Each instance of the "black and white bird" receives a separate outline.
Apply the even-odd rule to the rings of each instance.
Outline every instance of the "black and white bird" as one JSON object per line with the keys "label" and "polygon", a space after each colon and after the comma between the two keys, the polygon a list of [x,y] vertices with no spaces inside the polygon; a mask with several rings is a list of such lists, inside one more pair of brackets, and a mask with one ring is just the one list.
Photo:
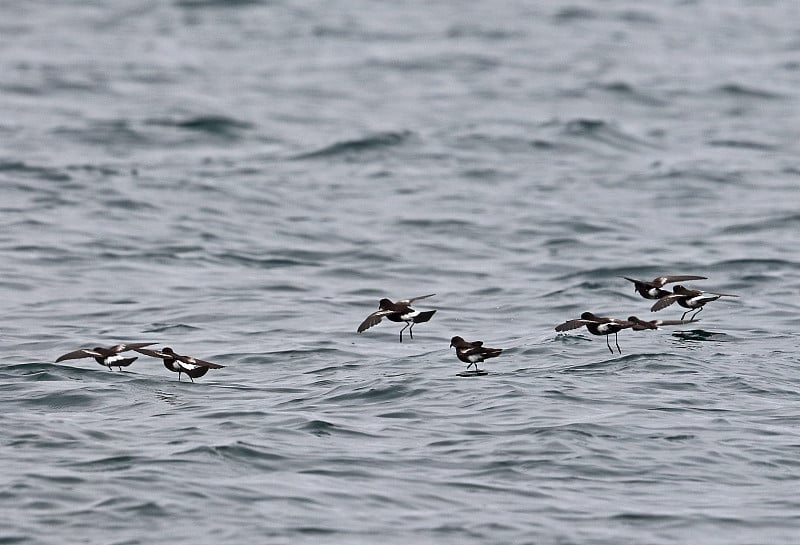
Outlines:
{"label": "black and white bird", "polygon": [[738,297],[738,295],[710,292],[706,292],[688,289],[681,285],[676,285],[673,289],[673,293],[659,299],[651,308],[652,312],[660,311],[676,302],[682,307],[687,309],[681,317],[682,321],[688,313],[696,309],[690,319],[694,319],[696,315],[700,313],[705,305],[722,297]]}
{"label": "black and white bird", "polygon": [[156,358],[162,359],[165,367],[172,372],[177,372],[180,381],[182,372],[187,374],[193,383],[195,378],[199,378],[205,375],[209,369],[218,369],[226,366],[175,353],[170,347],[165,347],[159,350],[154,350],[143,348],[133,349],[142,354]]}
{"label": "black and white bird", "polygon": [[704,280],[708,278],[701,276],[682,275],[682,276],[675,275],[659,276],[651,281],[644,281],[626,277],[621,277],[633,283],[636,291],[645,299],[658,299],[673,294],[670,291],[662,289],[665,284],[679,282],[684,282],[692,280]]}
{"label": "black and white bird", "polygon": [[485,361],[487,359],[499,356],[503,351],[503,349],[497,348],[484,347],[482,341],[467,341],[459,336],[454,336],[451,340],[450,346],[455,348],[458,359],[468,364],[466,369],[468,370],[471,366],[475,366],[475,373],[479,373],[478,363]]}
{"label": "black and white bird", "polygon": [[126,344],[119,344],[109,347],[95,347],[90,349],[86,348],[80,349],[63,355],[57,358],[55,362],[60,362],[66,360],[92,357],[101,365],[106,366],[111,371],[113,366],[120,368],[128,366],[134,362],[137,358],[136,356],[127,358],[120,355],[123,351],[136,350],[158,343],[128,343]]}
{"label": "black and white bird", "polygon": [[569,320],[555,327],[556,332],[563,332],[579,328],[585,326],[589,332],[595,335],[602,335],[606,336],[607,346],[613,355],[613,350],[610,345],[608,337],[611,333],[615,335],[615,343],[620,355],[621,351],[619,346],[617,336],[620,330],[633,327],[634,323],[627,321],[614,318],[597,316],[590,312],[584,312],[579,319]]}
{"label": "black and white bird", "polygon": [[368,316],[358,327],[357,332],[360,333],[371,327],[377,325],[384,317],[393,322],[405,322],[406,325],[400,330],[400,342],[402,342],[403,336],[403,331],[408,328],[410,337],[413,339],[413,328],[414,324],[428,322],[437,310],[425,311],[417,311],[411,308],[410,304],[415,301],[431,297],[436,294],[430,294],[393,302],[389,298],[384,298],[379,301],[379,309]]}

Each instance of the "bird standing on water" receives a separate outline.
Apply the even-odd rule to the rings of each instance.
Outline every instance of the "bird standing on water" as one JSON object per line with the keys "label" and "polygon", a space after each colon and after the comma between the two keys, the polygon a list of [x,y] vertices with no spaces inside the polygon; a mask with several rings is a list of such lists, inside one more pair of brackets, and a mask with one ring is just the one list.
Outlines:
{"label": "bird standing on water", "polygon": [[461,336],[454,336],[451,340],[450,347],[455,347],[458,359],[468,364],[466,370],[474,365],[475,369],[475,373],[479,373],[478,363],[485,361],[487,359],[499,356],[504,349],[496,348],[484,347],[482,341],[465,341]]}
{"label": "bird standing on water", "polygon": [[360,333],[371,327],[377,325],[385,317],[389,320],[395,322],[405,322],[406,325],[400,330],[400,342],[402,342],[403,336],[403,331],[408,328],[410,337],[413,339],[413,325],[417,323],[422,323],[430,320],[436,310],[426,311],[417,311],[411,308],[410,304],[415,301],[431,297],[436,294],[429,294],[395,302],[385,298],[380,300],[379,305],[379,309],[368,316],[358,327],[357,332]]}
{"label": "bird standing on water", "polygon": [[612,332],[615,336],[615,343],[620,355],[621,351],[618,343],[617,334],[623,329],[633,327],[634,323],[627,321],[614,318],[596,316],[590,312],[584,312],[579,319],[569,320],[555,327],[556,332],[564,332],[584,326],[594,335],[606,335],[607,345],[613,355],[613,350],[610,345],[608,337]]}
{"label": "bird standing on water", "polygon": [[673,289],[673,293],[660,298],[651,308],[652,313],[661,310],[677,302],[681,307],[689,309],[682,314],[681,321],[691,311],[697,309],[691,317],[693,319],[701,312],[705,304],[714,301],[723,297],[738,297],[738,295],[709,292],[704,292],[700,290],[690,290],[681,285],[676,285]]}
{"label": "bird standing on water", "polygon": [[180,382],[181,373],[187,374],[193,383],[194,379],[204,376],[210,369],[217,369],[225,367],[225,366],[202,360],[190,356],[186,356],[175,353],[170,347],[165,347],[160,350],[154,350],[143,348],[133,349],[142,354],[156,358],[162,359],[165,367],[172,372],[177,372]]}

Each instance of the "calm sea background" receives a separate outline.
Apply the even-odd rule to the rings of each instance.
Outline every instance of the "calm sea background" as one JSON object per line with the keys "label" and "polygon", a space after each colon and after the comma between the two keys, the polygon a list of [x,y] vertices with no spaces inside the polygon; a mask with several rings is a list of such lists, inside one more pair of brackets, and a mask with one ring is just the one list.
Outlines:
{"label": "calm sea background", "polygon": [[[290,543],[295,544],[797,544],[800,530],[800,255],[800,4],[794,0],[669,1],[429,2],[186,0],[130,2],[38,1],[3,1],[0,22],[0,402],[0,544]],[[677,305],[654,315],[620,274],[647,279],[663,274],[708,275],[692,287],[740,294],[707,305],[697,326],[620,334],[621,356],[584,330],[558,336],[552,328],[586,310],[618,317],[679,318]],[[144,355],[124,372],[110,372],[90,359],[53,363],[65,351],[126,341],[156,342],[227,366],[189,384]],[[381,299],[429,294],[416,308],[439,310],[431,322],[416,327],[414,341],[398,343],[399,325],[386,322],[358,336],[354,329]],[[465,379],[448,339],[455,334],[508,350],[485,364],[489,376]]]}

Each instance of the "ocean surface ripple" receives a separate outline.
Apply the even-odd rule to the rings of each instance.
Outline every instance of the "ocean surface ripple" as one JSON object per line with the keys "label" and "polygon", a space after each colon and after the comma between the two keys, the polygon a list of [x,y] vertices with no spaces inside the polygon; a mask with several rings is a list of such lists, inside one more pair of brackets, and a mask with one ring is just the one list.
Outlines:
{"label": "ocean surface ripple", "polygon": [[[138,4],[7,2],[0,27],[0,281],[5,317],[0,328],[1,544],[389,543],[644,544],[795,544],[800,530],[800,362],[796,345],[800,320],[800,46],[797,2],[608,2],[400,3],[178,0]],[[709,303],[692,325],[655,331],[621,331],[618,354],[584,329],[557,335],[554,326],[587,310],[606,316],[675,319],[684,311],[675,305],[654,315],[622,276],[649,279],[662,274],[707,275],[691,287],[740,295]],[[189,383],[145,355],[120,373],[86,359],[53,362],[78,347],[153,341],[225,366]],[[399,325],[387,321],[359,335],[354,330],[382,299],[430,294],[414,307],[438,313],[399,344]],[[448,341],[455,334],[506,350],[485,363],[488,376],[467,378]]]}

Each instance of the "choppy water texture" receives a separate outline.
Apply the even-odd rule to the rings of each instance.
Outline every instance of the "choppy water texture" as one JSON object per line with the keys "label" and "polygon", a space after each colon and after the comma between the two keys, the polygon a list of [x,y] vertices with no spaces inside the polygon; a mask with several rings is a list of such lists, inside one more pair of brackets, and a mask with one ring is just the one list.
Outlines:
{"label": "choppy water texture", "polygon": [[[0,27],[0,284],[4,318],[0,327],[2,543],[397,543],[719,544],[796,543],[800,522],[800,362],[797,355],[800,209],[800,4],[794,1],[540,2],[317,2],[178,0],[170,2],[4,2]],[[602,315],[677,318],[677,305],[654,315],[620,275],[648,278],[667,273],[709,276],[692,286],[742,295],[709,304],[692,328],[620,333],[621,354],[610,355],[603,339],[580,331],[558,337],[552,327],[588,309]],[[53,363],[62,352],[120,341],[153,341],[228,366],[192,383],[180,382],[157,361],[142,357],[124,372],[110,372],[89,359]],[[383,297],[398,298],[437,293],[418,307],[439,309],[431,323],[417,325],[413,342],[397,342],[398,324],[384,323],[358,336],[354,329]],[[463,367],[447,344],[453,334],[507,349],[482,378],[456,378]]]}

